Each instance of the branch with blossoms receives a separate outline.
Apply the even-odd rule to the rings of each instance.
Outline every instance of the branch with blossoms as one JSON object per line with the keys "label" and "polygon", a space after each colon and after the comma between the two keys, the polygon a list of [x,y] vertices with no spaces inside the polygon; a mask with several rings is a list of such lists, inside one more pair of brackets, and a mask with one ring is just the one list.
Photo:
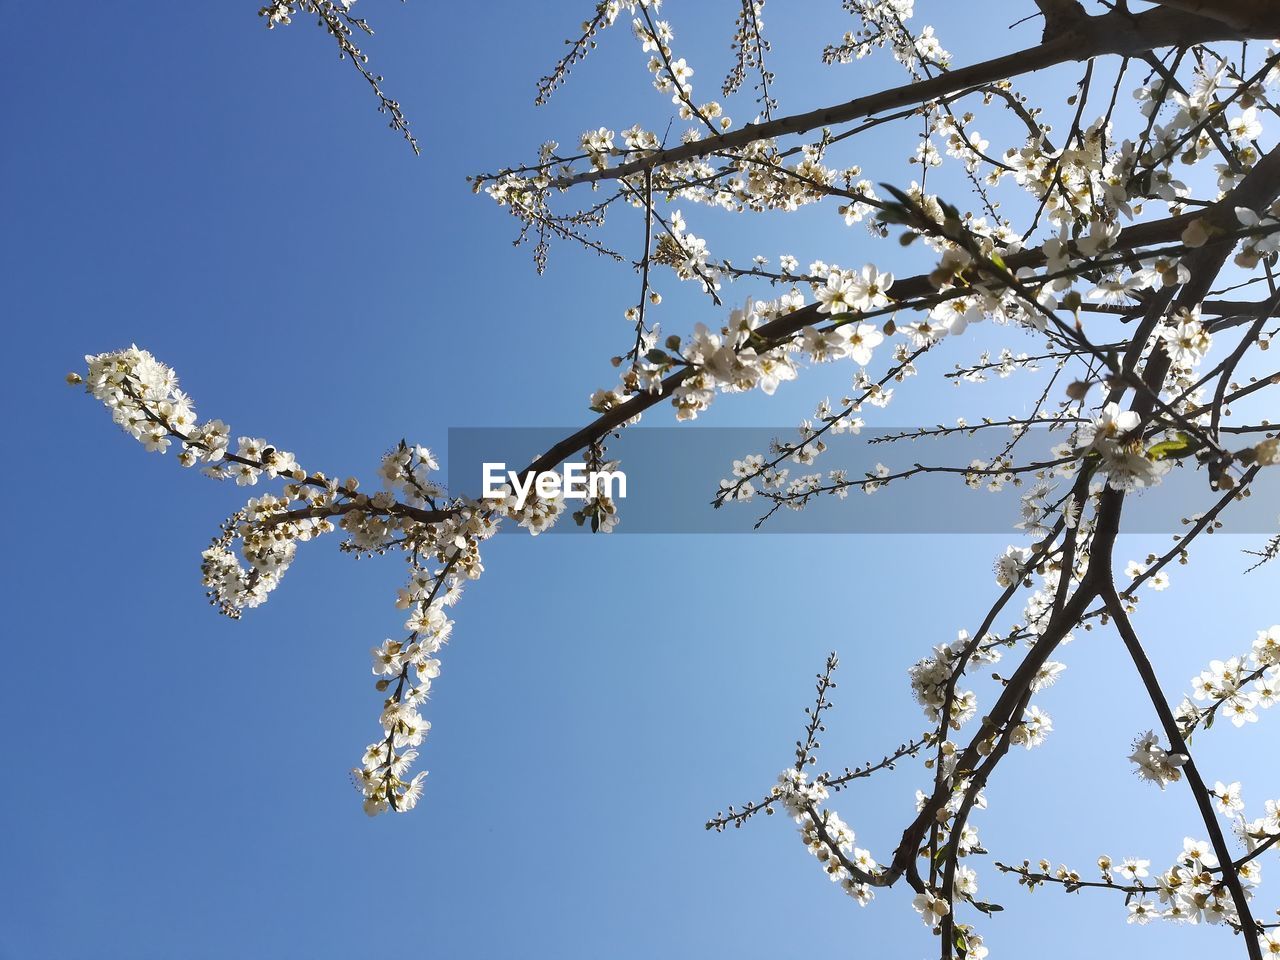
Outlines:
{"label": "branch with blossoms", "polygon": [[[990,228],[976,230],[952,208],[925,193],[922,185],[899,197],[902,213],[896,220],[929,237],[943,259],[928,280],[934,291],[955,290],[925,304],[873,267],[851,272],[819,263],[800,276],[784,258],[782,274],[751,271],[775,281],[791,276],[812,286],[830,326],[809,328],[798,351],[817,363],[848,359],[865,368],[875,345],[900,330],[893,316],[923,307],[940,313],[904,327],[919,351],[945,337],[963,334],[966,325],[987,315],[1041,331],[1057,349],[1044,356],[1085,362],[1085,374],[1068,388],[1069,399],[1078,402],[1095,386],[1104,393],[1100,414],[1091,420],[1070,403],[1044,416],[1049,425],[1069,427],[1072,441],[1060,446],[1054,459],[1017,466],[1005,458],[1026,424],[1014,422],[1015,438],[991,463],[929,467],[917,463],[896,472],[883,467],[864,481],[847,481],[833,471],[831,492],[855,486],[874,491],[886,481],[928,472],[959,472],[969,483],[988,475],[1006,484],[1026,471],[1040,481],[1025,508],[1036,520],[1029,525],[1044,535],[1047,521],[1059,509],[1074,542],[1078,529],[1112,521],[1101,513],[1082,518],[1085,500],[1112,497],[1117,513],[1127,491],[1157,486],[1166,473],[1191,457],[1209,472],[1212,487],[1230,491],[1179,543],[1177,556],[1205,529],[1213,529],[1217,514],[1247,492],[1260,467],[1275,462],[1271,441],[1231,451],[1222,446],[1220,423],[1231,375],[1242,355],[1261,344],[1264,321],[1276,311],[1274,299],[1244,304],[1251,323],[1230,355],[1209,373],[1193,377],[1193,369],[1211,349],[1213,333],[1229,331],[1236,321],[1214,321],[1199,312],[1234,242],[1243,241],[1235,263],[1244,269],[1273,258],[1272,222],[1255,212],[1276,201],[1278,156],[1270,154],[1260,163],[1253,146],[1255,114],[1251,105],[1231,124],[1224,123],[1225,109],[1241,99],[1252,100],[1259,84],[1276,73],[1274,57],[1218,100],[1217,111],[1203,109],[1193,98],[1206,95],[1203,80],[1190,95],[1160,60],[1153,67],[1166,84],[1149,90],[1144,112],[1149,120],[1138,149],[1125,143],[1122,164],[1106,170],[1107,130],[1116,104],[1120,80],[1114,85],[1104,124],[1086,128],[1081,122],[1094,63],[1089,62],[1067,144],[1076,152],[1044,157],[1045,135],[1035,135],[1024,150],[1007,154],[1013,163],[992,163],[974,140],[957,143],[970,173],[984,160],[991,164],[993,180],[1009,173],[1039,197],[1031,233],[1045,211],[1062,232],[1041,249],[1049,270],[1041,277],[1025,273],[1028,263],[1009,262],[1009,244]],[[1008,677],[1000,702],[1014,707],[988,737],[983,766],[951,783],[953,800],[941,804],[936,790],[921,815],[945,808],[956,818],[950,835],[928,827],[930,857],[943,856],[918,895],[917,906],[942,936],[943,954],[976,952],[981,945],[961,929],[959,940],[952,911],[961,837],[988,775],[1014,741],[1035,744],[1052,726],[1029,702],[1030,687],[1017,697]],[[641,170],[649,190],[666,176],[677,198],[721,204],[729,197],[742,209],[788,208],[792,198],[763,200],[750,181],[738,181],[723,193],[681,192],[680,183],[702,187],[719,176],[732,177],[732,165],[717,171],[701,161],[729,156],[740,146],[731,132],[707,142],[693,135],[680,147],[631,153],[630,144],[645,139],[643,131],[628,131],[629,150],[614,152],[611,143],[597,141],[589,173],[564,173],[573,159],[557,158],[561,169],[537,182],[549,168],[534,171],[532,190],[626,179]],[[835,412],[824,402],[817,410],[818,427],[805,422],[794,442],[776,441],[771,457],[753,455],[735,463],[734,479],[722,481],[716,504],[754,497],[756,480],[779,501],[803,506],[821,485],[811,475],[791,482],[781,463],[789,459],[806,466],[825,450],[822,433],[861,428],[856,414],[871,397],[889,402],[881,389],[889,380],[915,374],[914,365],[900,349],[886,378],[854,377],[856,395]],[[750,340],[737,332],[772,322],[777,312],[796,309],[789,296],[773,303],[751,304],[718,333],[696,332],[694,350],[673,342],[653,358],[715,370],[712,382],[758,382],[768,393],[796,374],[792,366],[751,377],[740,357]],[[1116,599],[1089,615],[1084,608],[1107,597],[1108,578],[1088,573],[1102,558],[1095,542],[1089,542],[1089,564],[1082,572],[1067,564],[1081,588],[1072,596],[1060,562],[1056,574],[1060,587],[1029,608],[1051,624],[1066,611],[1069,597],[1078,623],[1098,615],[1120,623],[1135,600],[1132,590],[1145,579],[1162,588],[1164,558],[1136,571],[1123,608]],[[870,873],[844,856],[853,836],[847,825],[803,804],[796,808],[803,835],[834,878],[844,878],[863,903]],[[1177,243],[1143,256],[1125,255],[1117,213],[1131,216],[1134,187],[1171,201]],[[1223,193],[1211,203],[1193,203],[1185,186],[1166,176],[1168,163],[1194,143],[1195,149],[1218,148],[1230,175]],[[1128,340],[1097,347],[1082,331],[1080,315],[1110,311],[1140,322]],[[1188,761],[1188,754],[1161,747],[1152,735],[1134,752],[1140,769],[1172,779]],[[812,114],[763,130],[744,131],[740,171],[761,165],[758,146],[768,134],[803,132]],[[892,883],[898,873],[920,882],[904,862],[903,853],[919,842],[919,826],[909,827],[890,867],[877,875],[877,882]],[[830,135],[824,130],[822,143],[803,152],[810,168],[795,171],[794,180],[823,185],[838,176],[825,168],[812,169]],[[925,91],[904,89],[844,106],[846,120],[894,105],[888,97],[918,96]],[[1000,583],[1019,584],[1032,551],[1010,550],[1001,562]],[[1176,93],[1185,107],[1183,122],[1161,130],[1153,123],[1164,102]],[[490,193],[502,204],[521,189],[514,170],[490,179]],[[1080,477],[1085,486],[1053,501],[1044,485],[1056,474]],[[695,383],[681,412],[691,418],[710,398],[709,384]],[[1241,885],[1228,883],[1233,916],[1251,925]],[[1057,5],[1056,23],[1079,29],[1083,11],[1074,5]],[[898,58],[911,68],[913,55],[903,49],[901,20],[875,37],[897,37]],[[753,802],[740,816],[718,817],[710,825],[741,824],[750,814],[773,806]],[[636,385],[635,371],[604,403],[620,403]],[[938,738],[944,742],[954,691],[941,697],[947,705]],[[1079,231],[1079,218],[1104,213],[1086,236]],[[1207,404],[1190,399],[1212,381],[1215,398]],[[1046,662],[1028,658],[1026,674],[1038,678]],[[1071,288],[1079,280],[1093,281],[1087,296]],[[953,655],[962,674],[969,644]],[[895,222],[877,200],[880,225]],[[1098,159],[1096,169],[1080,163],[1080,153]],[[1129,390],[1135,393],[1129,410],[1118,403]],[[866,321],[888,315],[883,331]],[[1269,432],[1266,421],[1240,430]],[[964,85],[951,75],[948,94]],[[769,141],[764,146],[775,155],[782,152]]]}
{"label": "branch with blossoms", "polygon": [[371,71],[368,66],[369,59],[357,42],[357,35],[372,36],[374,32],[366,20],[352,15],[349,11],[357,0],[270,0],[258,11],[269,29],[282,25],[288,25],[299,12],[316,17],[317,23],[337,45],[339,59],[348,61],[366,83],[378,101],[378,112],[387,116],[389,127],[403,137],[417,156],[422,152],[399,102],[386,94],[382,87],[385,78]]}
{"label": "branch with blossoms", "polygon": [[[1185,838],[1181,853],[1167,870],[1151,878],[1151,860],[1128,856],[1118,863],[1105,853],[1097,858],[1099,880],[1090,880],[1063,864],[1054,870],[1049,860],[1040,860],[1035,868],[1028,859],[1019,865],[993,864],[1000,872],[1018,877],[1018,883],[1031,891],[1042,885],[1057,886],[1069,894],[1085,890],[1108,890],[1122,893],[1129,912],[1128,922],[1144,925],[1158,918],[1172,919],[1184,922],[1222,922],[1244,933],[1231,911],[1227,876],[1237,877],[1241,887],[1252,892],[1262,880],[1256,859],[1280,841],[1280,801],[1266,801],[1264,816],[1251,822],[1238,815],[1244,808],[1239,783],[1224,784],[1219,780],[1210,795],[1220,814],[1236,819],[1235,827],[1250,851],[1223,866],[1206,842]],[[1274,954],[1277,939],[1266,932],[1280,927],[1277,923],[1254,923],[1260,948]]]}

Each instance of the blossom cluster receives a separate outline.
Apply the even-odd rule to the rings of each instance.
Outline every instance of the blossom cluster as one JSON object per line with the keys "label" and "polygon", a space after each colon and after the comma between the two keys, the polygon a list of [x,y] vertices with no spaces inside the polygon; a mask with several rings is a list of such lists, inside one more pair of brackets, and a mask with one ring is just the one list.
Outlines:
{"label": "blossom cluster", "polygon": [[232,618],[265,601],[293,560],[299,543],[341,528],[348,538],[343,548],[355,553],[381,553],[393,548],[406,550],[411,566],[410,584],[400,592],[398,606],[410,612],[404,640],[387,640],[373,652],[378,691],[386,693],[382,715],[383,739],[369,746],[353,777],[369,814],[412,809],[421,793],[424,774],[404,779],[429,726],[417,711],[439,671],[438,653],[453,628],[445,610],[457,601],[464,583],[481,575],[479,544],[494,533],[502,513],[460,498],[449,499],[430,474],[440,466],[428,448],[401,442],[384,457],[380,470],[385,489],[371,496],[360,492],[355,477],[341,481],[302,469],[293,455],[259,437],[238,437],[232,450],[230,428],[220,420],[199,421],[192,399],[179,388],[177,374],[147,352],[136,347],[87,357],[88,373],[69,377],[109,408],[115,421],[148,450],[163,453],[176,443],[183,466],[203,464],[206,475],[250,487],[264,480],[280,480],[280,490],[251,499],[227,521],[202,558],[201,570],[211,601]]}
{"label": "blossom cluster", "polygon": [[1266,630],[1259,631],[1248,655],[1210,661],[1207,669],[1191,679],[1192,697],[1183,699],[1176,712],[1176,718],[1187,735],[1199,725],[1210,726],[1220,712],[1237,728],[1258,720],[1257,710],[1272,707],[1280,698],[1280,625],[1274,625]]}
{"label": "blossom cluster", "polygon": [[910,69],[921,63],[928,66],[946,68],[950,60],[950,54],[941,47],[932,27],[926,26],[915,36],[905,26],[914,14],[914,0],[886,0],[880,3],[869,0],[846,0],[843,6],[863,23],[857,30],[845,33],[840,43],[828,46],[822,55],[826,63],[846,63],[867,57],[877,48],[889,47],[896,61]]}
{"label": "blossom cluster", "polygon": [[[1130,923],[1145,924],[1157,918],[1188,924],[1239,924],[1239,918],[1227,885],[1223,880],[1221,866],[1209,843],[1189,837],[1184,839],[1182,852],[1168,869],[1154,878],[1154,897],[1144,892],[1130,898],[1127,905]],[[1256,860],[1238,865],[1236,872],[1247,894],[1261,880],[1261,870]],[[1140,881],[1148,875],[1148,861],[1133,859],[1121,866],[1121,876]]]}
{"label": "blossom cluster", "polygon": [[782,772],[772,790],[772,796],[778,799],[796,822],[801,839],[811,854],[819,861],[830,880],[837,883],[861,906],[866,906],[874,897],[873,887],[865,879],[875,877],[880,868],[868,850],[855,847],[856,834],[834,811],[818,809],[830,794],[822,782],[810,782],[802,769],[791,767]]}

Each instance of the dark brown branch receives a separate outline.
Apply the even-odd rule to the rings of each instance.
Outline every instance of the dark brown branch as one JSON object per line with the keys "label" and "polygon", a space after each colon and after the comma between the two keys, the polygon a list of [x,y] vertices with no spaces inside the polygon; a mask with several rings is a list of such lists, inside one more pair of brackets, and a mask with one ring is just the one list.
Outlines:
{"label": "dark brown branch", "polygon": [[1280,7],[1272,0],[1150,0],[1161,6],[1215,20],[1238,30],[1254,35],[1256,31],[1269,32],[1272,37],[1280,33]]}
{"label": "dark brown branch", "polygon": [[1120,10],[1088,18],[1047,42],[1018,52],[832,106],[763,123],[751,124],[711,139],[683,144],[612,168],[582,172],[552,181],[555,188],[627,177],[647,169],[701,157],[719,151],[742,147],[760,140],[801,133],[872,116],[878,112],[923,103],[967,89],[1005,80],[1070,61],[1083,61],[1106,54],[1137,55],[1153,49],[1249,37],[1272,39],[1277,31],[1265,29],[1241,30],[1217,21],[1174,10],[1150,10],[1134,16]]}
{"label": "dark brown branch", "polygon": [[1262,960],[1249,903],[1213,808],[1211,795],[1200,775],[1178,724],[1161,690],[1153,667],[1129,619],[1124,605],[1117,594],[1108,569],[1103,589],[1103,598],[1147,691],[1169,743],[1171,751],[1187,757],[1181,769],[1189,785],[1222,871],[1223,880],[1231,894],[1244,933],[1249,960]]}

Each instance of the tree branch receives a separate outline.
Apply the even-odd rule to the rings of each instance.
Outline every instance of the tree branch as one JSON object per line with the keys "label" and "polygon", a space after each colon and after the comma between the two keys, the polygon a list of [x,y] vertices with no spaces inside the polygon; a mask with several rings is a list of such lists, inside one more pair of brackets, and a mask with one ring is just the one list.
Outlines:
{"label": "tree branch", "polygon": [[1271,40],[1277,31],[1268,27],[1237,29],[1222,22],[1179,11],[1158,9],[1132,15],[1120,10],[1085,19],[1072,28],[1035,47],[855,99],[842,104],[757,124],[749,124],[711,139],[687,143],[609,168],[586,171],[552,180],[551,187],[562,189],[576,184],[619,179],[650,169],[745,146],[760,140],[796,134],[867,117],[881,111],[922,104],[960,91],[1034,72],[1069,61],[1081,61],[1107,54],[1134,56],[1156,48],[1253,37]]}
{"label": "tree branch", "polygon": [[1199,773],[1180,728],[1161,690],[1154,669],[1133,628],[1124,606],[1118,597],[1109,568],[1103,587],[1103,600],[1144,684],[1170,745],[1171,752],[1181,754],[1187,758],[1181,769],[1186,777],[1223,873],[1223,880],[1231,894],[1245,938],[1248,954],[1251,960],[1263,960],[1256,934],[1256,926],[1230,850],[1227,845],[1212,805],[1212,798]]}

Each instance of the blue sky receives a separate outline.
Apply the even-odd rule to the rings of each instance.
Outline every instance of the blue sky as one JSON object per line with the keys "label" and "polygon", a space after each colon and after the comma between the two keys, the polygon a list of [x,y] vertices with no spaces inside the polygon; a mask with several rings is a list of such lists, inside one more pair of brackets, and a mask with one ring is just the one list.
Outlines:
{"label": "blue sky", "polygon": [[[636,294],[630,271],[561,245],[539,279],[506,214],[470,192],[464,176],[530,158],[542,140],[665,115],[633,44],[620,28],[546,109],[532,107],[533,87],[590,4],[459,6],[362,0],[379,34],[368,46],[426,148],[418,159],[384,127],[359,81],[306,19],[268,34],[247,3],[122,10],[109,4],[51,5],[27,19],[3,64],[11,128],[4,147],[6,300],[14,361],[4,381],[10,451],[9,548],[4,554],[9,656],[0,680],[9,786],[0,800],[0,958],[342,957],[388,948],[429,957],[787,957],[812,948],[833,956],[924,957],[935,947],[896,889],[861,911],[822,876],[781,817],[720,837],[701,829],[708,814],[761,794],[789,761],[814,674],[831,648],[845,660],[824,756],[833,767],[874,759],[922,727],[904,669],[979,617],[994,588],[989,565],[1011,536],[682,536],[498,538],[486,552],[487,573],[466,595],[431,703],[427,798],[413,815],[366,820],[345,775],[377,728],[367,649],[398,629],[399,560],[350,561],[325,541],[308,546],[272,602],[233,624],[204,605],[198,553],[243,496],[144,453],[63,377],[84,355],[136,342],[175,366],[202,413],[295,451],[306,466],[373,479],[380,455],[401,436],[440,448],[450,427],[577,425],[627,337],[621,313]],[[1113,635],[1095,631],[1067,648],[1068,675],[1042,699],[1057,727],[1043,749],[1009,759],[978,826],[998,859],[1051,857],[1085,869],[1099,852],[1166,860],[1199,831],[1189,796],[1137,783],[1124,759],[1132,738],[1155,721]],[[984,930],[994,948],[1066,959],[1094,946],[1188,958],[1231,945],[1222,930],[1125,927],[1119,902],[1021,891],[985,872],[984,894],[1008,909]],[[1173,589],[1146,604],[1140,616],[1167,689],[1179,692],[1208,659],[1242,651],[1276,617],[1271,570],[1224,610]],[[837,10],[796,27],[771,8],[783,110],[800,110],[899,80],[885,59],[834,72],[817,65],[819,47],[849,27]],[[880,250],[830,216],[742,223],[727,255],[900,261],[896,244]],[[907,768],[847,795],[836,807],[874,852],[892,848],[920,779]],[[667,13],[705,91],[726,69],[733,3],[670,4]],[[1280,776],[1250,759],[1274,739],[1264,723],[1203,738],[1207,777],[1243,781],[1251,804],[1280,792]],[[719,400],[706,425],[792,424],[838,383],[802,378],[774,399]],[[976,415],[1015,389],[946,389],[921,380],[897,403],[893,424]],[[942,11],[930,19],[960,61],[1032,37]],[[1213,596],[1234,588],[1248,539],[1219,535],[1197,548],[1192,569]],[[720,315],[670,281],[666,322],[678,330]],[[1027,88],[1064,96],[1061,75]],[[1126,540],[1137,557],[1166,539]]]}

